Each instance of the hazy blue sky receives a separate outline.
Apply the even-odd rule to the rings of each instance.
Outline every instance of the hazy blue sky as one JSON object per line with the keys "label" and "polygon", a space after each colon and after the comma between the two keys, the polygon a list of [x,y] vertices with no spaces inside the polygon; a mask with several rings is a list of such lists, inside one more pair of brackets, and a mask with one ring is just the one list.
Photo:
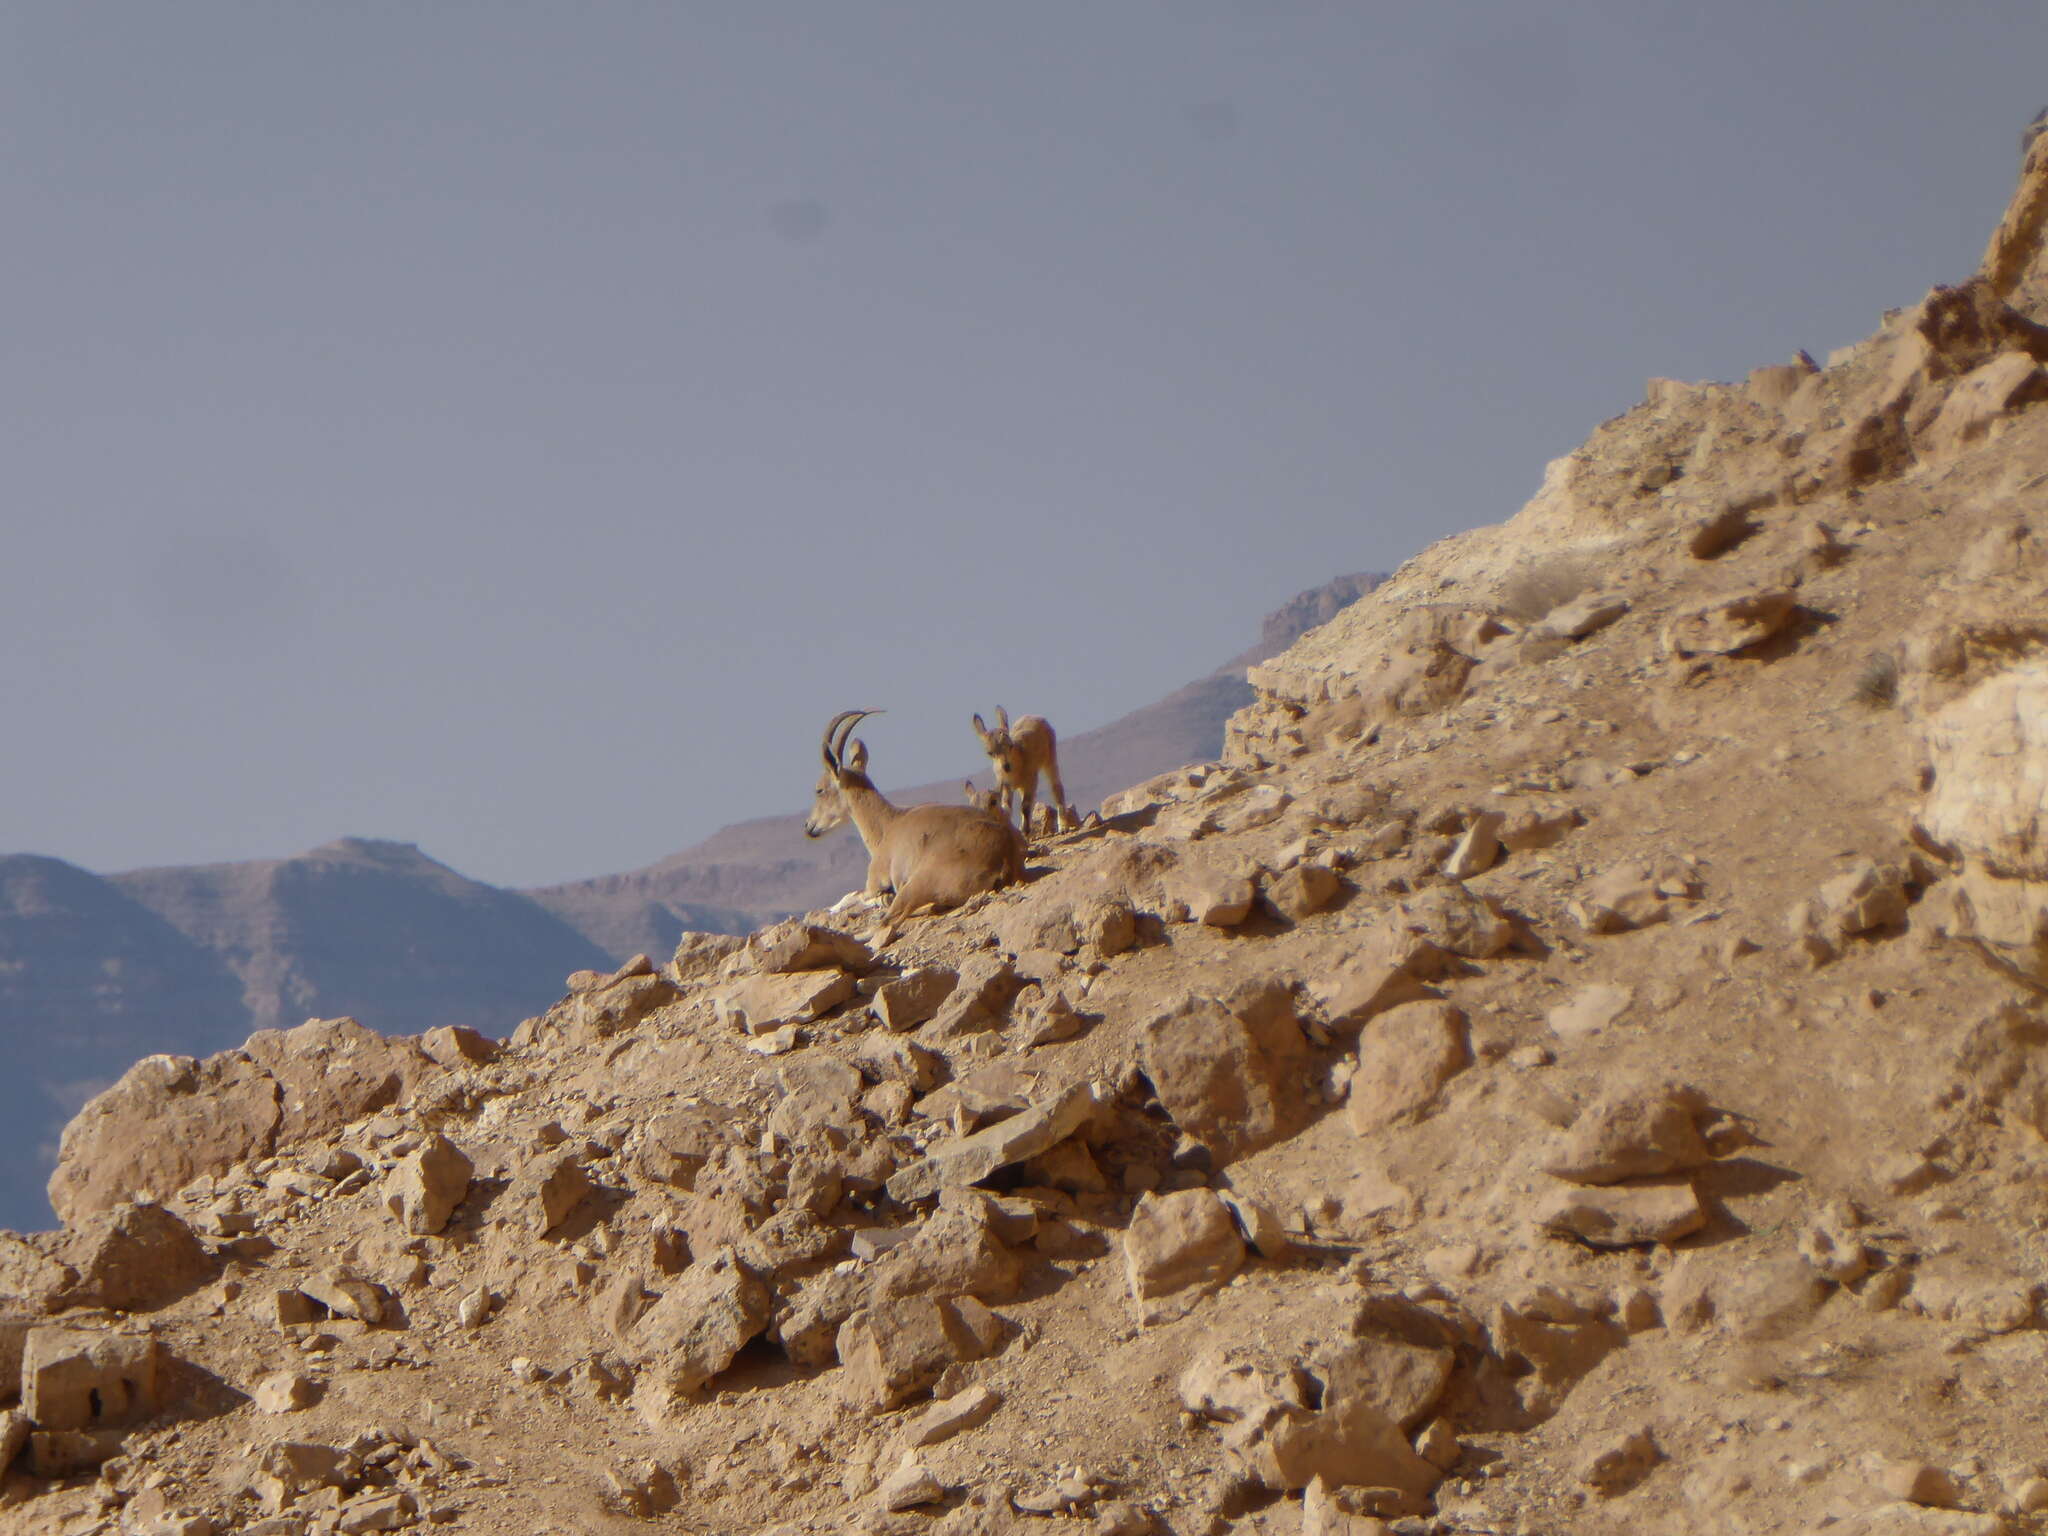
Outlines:
{"label": "hazy blue sky", "polygon": [[886,705],[865,733],[884,781],[913,782],[978,766],[968,715],[1001,702],[1077,733],[1167,691],[1247,644],[1263,611],[1342,570],[1389,568],[1437,536],[1511,515],[1552,458],[1640,398],[1645,376],[1722,377],[1867,334],[1883,310],[1971,272],[2014,180],[2017,131],[2048,98],[2048,15],[2036,1],[1754,0],[1389,5],[1309,0],[837,0],[801,4],[131,4],[0,5],[0,494],[0,851],[46,852],[98,870],[287,854],[345,833],[408,839],[480,879],[530,884],[644,865],[736,818],[802,807],[828,715]]}

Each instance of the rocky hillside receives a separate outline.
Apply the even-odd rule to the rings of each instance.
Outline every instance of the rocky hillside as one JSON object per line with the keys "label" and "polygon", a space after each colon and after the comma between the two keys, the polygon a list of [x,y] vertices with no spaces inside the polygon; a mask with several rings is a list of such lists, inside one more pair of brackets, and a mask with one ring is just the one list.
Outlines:
{"label": "rocky hillside", "polygon": [[[161,1051],[206,1054],[265,1030],[320,1016],[358,1016],[393,1034],[452,1024],[499,1036],[545,1004],[567,972],[673,947],[684,931],[741,932],[829,899],[864,879],[866,856],[851,833],[812,844],[791,815],[740,823],[647,869],[521,893],[477,883],[404,843],[348,837],[287,859],[141,870],[104,878],[45,857],[0,858],[0,1046],[29,1067],[0,1089],[0,1224],[28,1230],[51,1220],[42,1192],[65,1120],[141,1055]],[[1274,655],[1383,578],[1353,574],[1299,595],[1264,620],[1257,645],[1201,680],[1064,745],[1068,790],[1084,806],[1141,777],[1219,754],[1226,720],[1252,696],[1244,668]],[[957,779],[904,792],[907,799],[956,799]],[[963,768],[975,760],[963,729]],[[792,799],[809,786],[793,777]]]}
{"label": "rocky hillside", "polygon": [[[685,930],[742,932],[836,898],[865,877],[866,855],[850,832],[814,844],[803,837],[801,806],[795,814],[744,821],[642,870],[530,890],[525,893],[621,961],[636,952],[658,952],[673,946]],[[1256,644],[1201,678],[1100,728],[1060,738],[1059,753],[1064,783],[1074,804],[1088,808],[1118,789],[1173,767],[1213,759],[1220,753],[1227,719],[1254,697],[1245,670],[1282,652],[1311,628],[1325,622],[1386,578],[1380,573],[1353,573],[1303,592],[1264,618]],[[958,777],[892,792],[903,803],[960,798]],[[964,770],[978,763],[963,719]],[[973,776],[986,788],[986,771]]]}
{"label": "rocky hillside", "polygon": [[64,1231],[0,1242],[1,1341],[22,1402],[0,1416],[0,1533],[592,1532],[1406,1536],[1526,1532],[2001,1536],[2048,1530],[2043,1303],[2048,1275],[2048,418],[2039,240],[2048,150],[2040,140],[1988,272],[1896,313],[1865,344],[1715,386],[1666,383],[1559,463],[1517,518],[1443,543],[1259,671],[1221,762],[1158,777],[1113,799],[1103,823],[1036,846],[1028,878],[876,944],[877,909],[850,901],[748,937],[692,936],[672,956],[570,977],[567,997],[500,1045],[459,1029],[394,1039],[328,1020],[207,1058],[146,1060],[69,1125],[52,1190]]}

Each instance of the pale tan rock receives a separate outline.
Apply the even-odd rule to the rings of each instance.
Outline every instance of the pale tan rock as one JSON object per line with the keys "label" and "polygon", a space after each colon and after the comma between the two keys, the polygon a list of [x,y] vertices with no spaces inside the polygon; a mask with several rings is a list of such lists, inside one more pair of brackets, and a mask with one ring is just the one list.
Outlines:
{"label": "pale tan rock", "polygon": [[1228,1190],[1218,1192],[1248,1246],[1262,1257],[1272,1260],[1284,1257],[1292,1248],[1292,1241],[1278,1216],[1264,1204]]}
{"label": "pale tan rock", "polygon": [[1190,858],[1181,862],[1166,876],[1163,886],[1169,917],[1211,926],[1231,928],[1242,924],[1250,915],[1257,898],[1257,886],[1251,875],[1204,859]]}
{"label": "pale tan rock", "polygon": [[992,954],[976,954],[959,966],[956,983],[936,1012],[919,1030],[920,1038],[935,1045],[996,1027],[1020,987],[1020,977],[1006,959]]}
{"label": "pale tan rock", "polygon": [[1681,1176],[1599,1188],[1572,1188],[1559,1191],[1540,1204],[1537,1219],[1543,1228],[1602,1249],[1658,1243],[1668,1244],[1705,1226],[1706,1214],[1690,1181]]}
{"label": "pale tan rock", "polygon": [[1506,821],[1505,812],[1485,811],[1473,818],[1444,862],[1441,871],[1450,880],[1464,880],[1485,872],[1498,860],[1502,849],[1501,831]]}
{"label": "pale tan rock", "polygon": [[266,1374],[253,1383],[249,1398],[260,1413],[279,1415],[304,1410],[317,1400],[318,1390],[314,1382],[302,1373],[281,1371]]}
{"label": "pale tan rock", "polygon": [[1926,1507],[1948,1509],[1956,1507],[1960,1500],[1959,1488],[1946,1470],[1921,1461],[1907,1460],[1887,1462],[1877,1476],[1877,1486],[1891,1498]]}
{"label": "pale tan rock", "polygon": [[933,1053],[910,1041],[889,1033],[869,1032],[854,1051],[854,1062],[863,1075],[877,1082],[902,1082],[918,1093],[928,1092],[936,1084],[938,1059]]}
{"label": "pale tan rock", "polygon": [[1601,1034],[1624,1016],[1635,1000],[1632,988],[1598,982],[1581,989],[1565,1002],[1549,1009],[1545,1017],[1550,1029],[1562,1039],[1575,1039]]}
{"label": "pale tan rock", "polygon": [[1324,1405],[1355,1398],[1363,1401],[1405,1430],[1414,1429],[1437,1404],[1449,1383],[1455,1363],[1453,1351],[1376,1337],[1363,1337],[1328,1347],[1313,1362],[1312,1371],[1324,1385]]}
{"label": "pale tan rock", "polygon": [[1443,951],[1419,936],[1392,926],[1377,926],[1367,931],[1361,943],[1347,935],[1326,954],[1313,954],[1303,968],[1306,989],[1331,1029],[1355,1029],[1391,1007],[1434,995],[1427,983],[1442,976],[1450,962]]}
{"label": "pale tan rock", "polygon": [[58,1245],[57,1255],[76,1278],[53,1299],[61,1306],[101,1306],[127,1311],[146,1310],[193,1291],[214,1277],[218,1266],[183,1219],[160,1205],[123,1203],[75,1222]]}
{"label": "pale tan rock", "polygon": [[1252,1014],[1242,1017],[1211,997],[1191,996],[1147,1021],[1140,1032],[1138,1063],[1176,1127],[1226,1161],[1269,1143],[1291,1128],[1299,1095],[1298,1078],[1304,1067],[1307,1045],[1291,1015]]}
{"label": "pale tan rock", "polygon": [[1236,1274],[1244,1264],[1245,1244],[1226,1205],[1208,1189],[1189,1189],[1161,1196],[1142,1195],[1124,1235],[1126,1279],[1141,1325],[1177,1319]]}
{"label": "pale tan rock", "polygon": [[458,1304],[457,1319],[459,1326],[465,1329],[474,1329],[481,1326],[490,1316],[493,1300],[491,1292],[486,1287],[477,1287],[464,1294]]}
{"label": "pale tan rock", "polygon": [[70,1225],[127,1200],[172,1194],[200,1175],[219,1172],[270,1151],[283,1118],[275,1077],[237,1052],[198,1059],[152,1054],[130,1067],[113,1086],[89,1100],[64,1129],[57,1165],[49,1180],[49,1195],[59,1219]]}
{"label": "pale tan rock", "polygon": [[1333,1488],[1320,1476],[1315,1476],[1304,1491],[1302,1516],[1300,1528],[1301,1536],[1387,1536],[1392,1528],[1383,1520],[1358,1508],[1357,1489],[1341,1486]]}
{"label": "pale tan rock", "polygon": [[639,1367],[634,1397],[651,1419],[663,1420],[679,1401],[696,1396],[706,1384],[729,1366],[741,1348],[766,1327],[771,1310],[768,1288],[744,1266],[730,1248],[700,1256],[634,1324],[631,1337],[634,1364]]}
{"label": "pale tan rock", "polygon": [[1343,891],[1343,878],[1327,864],[1304,861],[1265,882],[1266,901],[1284,918],[1297,922],[1328,909]]}
{"label": "pale tan rock", "polygon": [[664,971],[669,980],[680,987],[707,981],[719,974],[731,958],[746,947],[747,941],[743,936],[686,931],[679,935],[675,950]]}
{"label": "pale tan rock", "polygon": [[30,1330],[24,1348],[21,1377],[21,1406],[37,1429],[54,1431],[85,1430],[124,1425],[149,1416],[158,1409],[161,1353],[152,1334],[43,1326]]}
{"label": "pale tan rock", "polygon": [[1672,1083],[1652,1087],[1611,1091],[1581,1112],[1542,1165],[1545,1172],[1580,1184],[1611,1185],[1629,1179],[1691,1170],[1711,1161],[1711,1153],[1696,1123],[1706,1101],[1696,1090]]}
{"label": "pale tan rock", "polygon": [[1348,1483],[1397,1489],[1409,1494],[1427,1497],[1441,1481],[1441,1473],[1413,1450],[1397,1424],[1359,1397],[1326,1406],[1318,1412],[1284,1412],[1239,1451],[1246,1465],[1269,1489],[1286,1490],[1303,1488],[1318,1477],[1331,1484]]}
{"label": "pale tan rock", "polygon": [[468,1193],[473,1172],[472,1160],[444,1135],[436,1132],[389,1175],[386,1203],[406,1231],[418,1235],[439,1234]]}
{"label": "pale tan rock", "polygon": [[1614,623],[1629,611],[1631,604],[1627,598],[1616,592],[1585,592],[1552,609],[1534,628],[1537,633],[1554,635],[1569,640],[1582,639]]}
{"label": "pale tan rock", "polygon": [[728,984],[712,994],[713,1013],[720,1023],[751,1036],[765,1036],[789,1026],[813,1022],[855,995],[856,981],[851,973],[836,969],[755,975]]}
{"label": "pale tan rock", "polygon": [[906,1461],[883,1479],[875,1495],[878,1504],[888,1511],[904,1511],[942,1502],[949,1496],[949,1489],[922,1463]]}
{"label": "pale tan rock", "polygon": [[1093,1086],[1085,1083],[1070,1089],[1052,1102],[1028,1108],[969,1136],[938,1146],[923,1159],[891,1174],[887,1186],[892,1199],[905,1204],[929,1197],[947,1186],[975,1184],[1000,1168],[1026,1160],[1074,1134],[1095,1114],[1098,1102]]}
{"label": "pale tan rock", "polygon": [[1003,1403],[1003,1395],[986,1383],[979,1383],[953,1395],[934,1401],[898,1432],[893,1444],[896,1449],[907,1452],[940,1443],[981,1425],[994,1415]]}
{"label": "pale tan rock", "polygon": [[28,1443],[31,1430],[31,1422],[27,1413],[18,1407],[0,1410],[0,1477],[4,1477]]}
{"label": "pale tan rock", "polygon": [[852,1314],[839,1328],[837,1346],[842,1369],[835,1383],[839,1397],[850,1406],[873,1411],[887,1410],[931,1386],[948,1366],[957,1361],[979,1359],[989,1353],[995,1341],[975,1325],[987,1312],[971,1297],[939,1299],[917,1296],[884,1301]]}
{"label": "pale tan rock", "polygon": [[1458,1465],[1463,1456],[1464,1449],[1452,1424],[1446,1419],[1439,1418],[1431,1421],[1416,1438],[1415,1445],[1418,1454],[1440,1471],[1448,1473]]}
{"label": "pale tan rock", "polygon": [[931,1018],[954,990],[959,978],[956,970],[943,966],[928,966],[913,969],[882,985],[875,993],[874,1008],[877,1017],[886,1029],[900,1033],[914,1029]]}
{"label": "pale tan rock", "polygon": [[568,1026],[575,1037],[594,1040],[607,1039],[637,1026],[661,1008],[678,999],[677,988],[663,975],[635,971],[574,995],[568,1007]]}
{"label": "pale tan rock", "polygon": [[763,973],[789,973],[841,969],[862,974],[874,964],[870,946],[848,933],[793,919],[760,931],[749,943],[757,970]]}
{"label": "pale tan rock", "polygon": [[310,1275],[298,1288],[301,1294],[323,1307],[334,1317],[359,1321],[373,1326],[383,1321],[386,1310],[386,1294],[380,1286],[343,1267],[335,1267]]}
{"label": "pale tan rock", "polygon": [[1687,611],[1667,622],[1663,639],[1668,650],[1678,656],[1735,654],[1772,638],[1790,624],[1798,612],[1797,596],[1786,588],[1768,588],[1725,598]]}
{"label": "pale tan rock", "polygon": [[1928,455],[1956,452],[1985,438],[2011,415],[2048,399],[2048,378],[2034,358],[2022,351],[2006,351],[1981,364],[1955,383],[1934,420],[1918,435],[1917,446]]}
{"label": "pale tan rock", "polygon": [[595,1189],[580,1151],[564,1149],[528,1161],[519,1169],[493,1209],[495,1213],[540,1237],[560,1226]]}
{"label": "pale tan rock", "polygon": [[2048,661],[2031,661],[1994,674],[1939,710],[1927,722],[1922,733],[1932,781],[1916,820],[1929,842],[1952,851],[1961,868],[1950,886],[1942,930],[1977,947],[1993,962],[2037,982],[2048,982],[2048,838],[2041,829],[2048,826]]}
{"label": "pale tan rock", "polygon": [[278,1145],[320,1139],[374,1111],[406,1100],[416,1083],[442,1070],[413,1040],[382,1036],[351,1018],[310,1020],[292,1029],[258,1031],[245,1041],[242,1051],[276,1080],[281,1117],[277,1129]]}
{"label": "pale tan rock", "polygon": [[1627,1491],[1641,1481],[1663,1457],[1649,1429],[1636,1429],[1619,1435],[1593,1447],[1579,1464],[1578,1480],[1603,1496],[1611,1497]]}
{"label": "pale tan rock", "polygon": [[1347,1115],[1354,1131],[1365,1135],[1424,1113],[1446,1082],[1470,1065],[1471,1057],[1463,1011],[1443,1001],[1418,1001],[1400,1005],[1375,1018],[1361,1034],[1349,1092]]}
{"label": "pale tan rock", "polygon": [[1617,933],[1650,926],[1669,920],[1672,901],[1694,899],[1702,887],[1690,867],[1673,860],[1660,863],[1625,863],[1591,881],[1571,905],[1575,918],[1588,933]]}
{"label": "pale tan rock", "polygon": [[463,1026],[438,1026],[423,1033],[419,1038],[420,1048],[425,1055],[444,1068],[456,1070],[487,1064],[495,1058],[498,1048],[495,1042],[473,1029]]}
{"label": "pale tan rock", "polygon": [[1447,953],[1477,960],[1492,959],[1508,949],[1515,939],[1515,928],[1491,898],[1483,897],[1459,885],[1430,887],[1398,902],[1390,911],[1390,919],[1397,927]]}

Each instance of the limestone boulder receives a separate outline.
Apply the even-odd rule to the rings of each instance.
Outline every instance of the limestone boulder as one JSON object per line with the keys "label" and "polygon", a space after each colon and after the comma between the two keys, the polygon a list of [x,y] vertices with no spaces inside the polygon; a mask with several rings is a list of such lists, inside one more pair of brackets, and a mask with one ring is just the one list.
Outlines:
{"label": "limestone boulder", "polygon": [[218,1267],[204,1245],[181,1218],[163,1206],[130,1202],[87,1218],[71,1229],[60,1247],[61,1259],[77,1278],[57,1299],[60,1306],[103,1306],[124,1311],[148,1310],[188,1293],[212,1279]]}
{"label": "limestone boulder", "polygon": [[899,1170],[887,1180],[890,1197],[905,1205],[935,1195],[944,1187],[973,1185],[1001,1168],[1029,1160],[1079,1131],[1095,1115],[1101,1098],[1092,1084],[1082,1083],[1047,1102],[1031,1106],[963,1138],[939,1145],[921,1160]]}
{"label": "limestone boulder", "polygon": [[913,1030],[933,1017],[958,985],[959,975],[952,967],[926,966],[907,971],[877,988],[874,998],[874,1013],[886,1029],[899,1033]]}
{"label": "limestone boulder", "polygon": [[562,1224],[596,1188],[579,1151],[559,1150],[530,1160],[518,1170],[494,1207],[494,1213],[542,1237]]}
{"label": "limestone boulder", "polygon": [[49,1326],[32,1329],[27,1338],[22,1361],[22,1407],[37,1429],[49,1431],[87,1430],[124,1425],[149,1416],[159,1408],[160,1348],[150,1333]]}
{"label": "limestone boulder", "polygon": [[1004,1327],[987,1308],[971,1296],[944,1298],[913,1296],[878,1303],[851,1315],[839,1328],[838,1352],[843,1370],[837,1384],[840,1397],[851,1406],[871,1411],[888,1410],[932,1386],[946,1367],[958,1361],[980,1359],[1000,1345]]}
{"label": "limestone boulder", "polygon": [[846,1001],[857,990],[855,976],[839,968],[763,974],[744,978],[717,990],[711,1000],[718,1021],[751,1036],[765,1035],[783,1027],[813,1022]]}
{"label": "limestone boulder", "polygon": [[137,1062],[112,1086],[89,1101],[65,1128],[48,1192],[59,1219],[70,1224],[127,1200],[168,1197],[193,1179],[270,1153],[283,1120],[278,1082],[270,1073],[242,1054],[232,1052],[201,1059],[157,1054]]}
{"label": "limestone boulder", "polygon": [[743,1265],[732,1250],[724,1248],[693,1263],[633,1325],[631,1336],[634,1362],[639,1368],[635,1397],[653,1418],[662,1418],[680,1402],[696,1396],[706,1384],[729,1366],[741,1348],[767,1326],[772,1302],[767,1287]]}
{"label": "limestone boulder", "polygon": [[405,1101],[416,1083],[442,1070],[414,1039],[383,1037],[350,1018],[311,1020],[292,1029],[259,1031],[244,1042],[243,1052],[277,1081],[281,1119],[277,1131],[278,1146],[324,1137],[369,1113]]}
{"label": "limestone boulder", "polygon": [[869,946],[849,933],[793,919],[762,930],[749,945],[758,971],[768,974],[840,969],[864,974],[875,962]]}
{"label": "limestone boulder", "polygon": [[1786,588],[1768,588],[1733,595],[1689,610],[1669,620],[1664,632],[1665,646],[1674,656],[1733,655],[1766,642],[1790,626],[1799,612],[1795,594]]}
{"label": "limestone boulder", "polygon": [[1542,1164],[1545,1172],[1582,1185],[1613,1185],[1629,1179],[1685,1172],[1710,1162],[1712,1153],[1696,1125],[1706,1101],[1698,1091],[1672,1083],[1650,1087],[1610,1091],[1580,1113]]}
{"label": "limestone boulder", "polygon": [[1340,1030],[1356,1029],[1390,1008],[1435,995],[1428,983],[1441,978],[1455,961],[1426,938],[1397,923],[1375,925],[1361,937],[1353,934],[1338,934],[1326,948],[1312,952],[1296,965],[1308,995],[1328,1027]]}
{"label": "limestone boulder", "polygon": [[1404,1003],[1375,1018],[1361,1034],[1349,1089],[1348,1116],[1354,1131],[1365,1134],[1424,1114],[1444,1084],[1472,1063],[1464,1012],[1442,1000]]}
{"label": "limestone boulder", "polygon": [[1228,1207],[1211,1189],[1196,1188],[1159,1196],[1148,1194],[1140,1198],[1124,1236],[1126,1280],[1141,1324],[1150,1325],[1183,1316],[1202,1299],[1230,1280],[1244,1266],[1246,1246]]}
{"label": "limestone boulder", "polygon": [[2048,660],[2035,660],[1995,673],[1933,714],[1923,727],[1923,744],[1931,782],[1916,819],[1925,839],[1949,853],[1958,868],[1937,923],[1945,932],[1976,947],[1991,963],[2039,983],[2048,983]]}
{"label": "limestone boulder", "polygon": [[1292,1128],[1302,1096],[1300,1080],[1305,1070],[1306,1045],[1291,1010],[1232,1010],[1213,997],[1191,996],[1149,1020],[1141,1029],[1137,1063],[1175,1126],[1224,1162],[1268,1144]]}
{"label": "limestone boulder", "polygon": [[1592,1247],[1608,1249],[1671,1243],[1702,1228],[1708,1219],[1692,1183],[1680,1175],[1618,1185],[1558,1190],[1538,1208],[1537,1225],[1557,1235],[1574,1238]]}
{"label": "limestone boulder", "polygon": [[406,1232],[416,1235],[438,1235],[469,1192],[473,1170],[471,1158],[438,1131],[388,1175],[386,1203]]}

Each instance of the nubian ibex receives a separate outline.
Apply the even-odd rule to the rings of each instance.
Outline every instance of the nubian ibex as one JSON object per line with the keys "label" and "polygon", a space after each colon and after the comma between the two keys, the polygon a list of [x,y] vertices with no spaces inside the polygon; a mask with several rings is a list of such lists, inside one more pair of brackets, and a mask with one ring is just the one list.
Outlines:
{"label": "nubian ibex", "polygon": [[901,920],[923,907],[944,910],[1024,877],[1025,842],[1006,818],[968,805],[931,803],[899,808],[882,795],[866,774],[867,750],[863,741],[847,739],[857,721],[880,711],[842,711],[827,727],[822,744],[823,768],[803,830],[814,839],[851,820],[871,856],[863,894],[895,893],[874,942],[887,945]]}
{"label": "nubian ibex", "polygon": [[1009,803],[1013,792],[1021,796],[1020,820],[1026,838],[1030,837],[1038,779],[1042,773],[1047,778],[1051,800],[1048,810],[1052,830],[1074,830],[1080,823],[1073,808],[1067,802],[1057,763],[1057,745],[1054,730],[1042,716],[1024,716],[1012,726],[1003,707],[996,708],[997,725],[992,731],[977,713],[972,718],[973,726],[993,767],[997,802],[1001,814],[1007,819]]}

